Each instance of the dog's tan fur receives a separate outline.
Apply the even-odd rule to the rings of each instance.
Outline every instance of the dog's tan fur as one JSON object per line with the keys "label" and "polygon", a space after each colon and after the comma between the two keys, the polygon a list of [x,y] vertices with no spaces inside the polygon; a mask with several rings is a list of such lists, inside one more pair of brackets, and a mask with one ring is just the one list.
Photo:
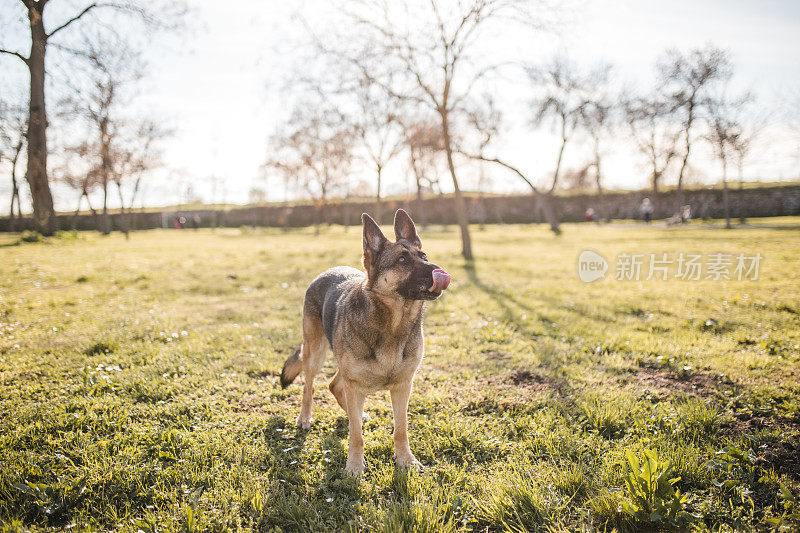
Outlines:
{"label": "dog's tan fur", "polygon": [[[328,387],[349,418],[350,437],[346,472],[359,475],[364,469],[364,444],[362,432],[363,407],[366,396],[380,390],[389,390],[393,409],[396,464],[403,467],[420,465],[410,450],[408,437],[407,410],[414,376],[422,360],[424,349],[422,322],[425,300],[434,299],[440,294],[416,288],[433,268],[439,268],[427,261],[412,221],[404,211],[399,210],[395,218],[396,243],[387,241],[372,219],[364,214],[364,253],[362,261],[366,274],[344,267],[328,270],[314,281],[307,292],[303,309],[303,342],[300,350],[287,360],[280,380],[285,387],[302,371],[305,380],[301,410],[298,419],[299,427],[310,428],[315,377],[321,369],[330,345],[338,363],[338,369]],[[326,339],[323,309],[335,313],[334,327]]]}

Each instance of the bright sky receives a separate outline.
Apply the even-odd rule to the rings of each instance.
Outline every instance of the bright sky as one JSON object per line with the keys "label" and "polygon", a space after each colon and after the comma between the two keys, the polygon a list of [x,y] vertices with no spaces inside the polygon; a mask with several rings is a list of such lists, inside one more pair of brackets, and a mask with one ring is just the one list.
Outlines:
{"label": "bright sky", "polygon": [[[175,128],[175,136],[166,143],[165,162],[170,170],[146,186],[144,199],[147,205],[170,204],[181,200],[189,183],[205,201],[246,203],[251,187],[264,187],[259,168],[267,154],[267,142],[293,99],[284,82],[298,56],[295,47],[305,30],[293,15],[300,2],[265,0],[240,0],[234,5],[216,0],[189,0],[193,9],[191,31],[170,50],[160,50],[151,57],[152,70],[145,83],[146,91],[140,105]],[[795,0],[673,0],[669,2],[645,2],[634,0],[573,0],[566,26],[558,35],[545,35],[529,60],[542,63],[558,51],[587,66],[601,60],[614,64],[620,85],[651,87],[655,61],[669,46],[685,49],[710,43],[730,50],[735,67],[735,87],[758,95],[760,110],[773,111],[800,86],[800,3]],[[767,180],[796,179],[800,173],[797,138],[789,139],[785,129],[776,125],[764,135],[763,146],[746,170],[749,178]],[[553,167],[557,143],[547,130],[531,133],[523,120],[511,129],[497,151],[537,176]],[[605,164],[610,188],[644,186],[646,179],[641,159],[624,144],[611,146]],[[494,191],[523,190],[514,179],[495,172]],[[405,191],[400,165],[395,166],[388,193]],[[57,190],[57,206],[66,210],[74,205],[74,193]],[[268,199],[282,200],[283,188],[268,183]],[[0,56],[0,73],[9,72],[14,58]],[[519,106],[523,88],[509,96],[508,108]],[[568,150],[567,164],[577,164],[579,148]],[[5,180],[0,183],[0,195],[7,197]],[[314,0],[302,4],[313,12]],[[701,153],[697,165],[703,167],[705,159]]]}

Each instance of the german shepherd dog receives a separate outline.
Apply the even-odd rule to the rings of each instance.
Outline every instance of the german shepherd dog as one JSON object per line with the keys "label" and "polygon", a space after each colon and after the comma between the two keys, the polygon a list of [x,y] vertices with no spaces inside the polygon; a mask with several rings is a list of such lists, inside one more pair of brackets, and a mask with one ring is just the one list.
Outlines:
{"label": "german shepherd dog", "polygon": [[302,370],[305,380],[301,409],[297,422],[301,428],[310,428],[315,376],[321,371],[329,345],[337,360],[338,368],[328,387],[349,418],[349,446],[345,471],[353,476],[363,473],[365,467],[362,421],[365,396],[380,390],[389,389],[394,417],[394,439],[396,463],[402,467],[421,467],[410,450],[407,429],[407,409],[414,376],[422,360],[424,348],[422,326],[425,301],[437,299],[448,286],[451,276],[428,260],[412,219],[401,209],[395,213],[394,226],[396,242],[389,242],[371,216],[362,213],[363,233],[363,271],[341,265],[325,271],[310,284],[305,295],[302,316],[303,341],[301,347],[285,362],[281,374],[281,384],[285,389]]}

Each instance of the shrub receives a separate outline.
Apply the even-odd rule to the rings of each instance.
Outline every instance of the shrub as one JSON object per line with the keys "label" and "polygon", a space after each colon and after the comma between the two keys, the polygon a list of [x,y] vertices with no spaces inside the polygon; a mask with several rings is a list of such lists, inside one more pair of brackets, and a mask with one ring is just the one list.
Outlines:
{"label": "shrub", "polygon": [[39,242],[43,240],[43,236],[39,233],[35,231],[26,230],[21,233],[19,240],[20,242],[31,243]]}
{"label": "shrub", "polygon": [[57,231],[54,236],[56,238],[60,240],[75,241],[79,240],[80,236],[77,230],[71,230],[69,231]]}
{"label": "shrub", "polygon": [[691,516],[683,510],[687,497],[679,492],[674,486],[681,478],[672,478],[673,469],[670,462],[662,462],[654,451],[644,449],[644,460],[640,461],[629,449],[625,451],[625,463],[626,471],[624,480],[629,492],[629,498],[623,498],[621,505],[623,511],[638,521],[644,523],[661,523],[676,526]]}

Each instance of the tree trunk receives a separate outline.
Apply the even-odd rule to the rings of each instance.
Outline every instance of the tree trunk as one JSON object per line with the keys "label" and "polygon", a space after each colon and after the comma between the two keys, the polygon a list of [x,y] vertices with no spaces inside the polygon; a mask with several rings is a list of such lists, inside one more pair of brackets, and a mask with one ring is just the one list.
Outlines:
{"label": "tree trunk", "polygon": [[130,237],[130,219],[129,221],[130,216],[129,211],[126,211],[124,199],[121,185],[119,181],[114,181],[117,187],[120,204],[120,220],[121,228],[127,241]]}
{"label": "tree trunk", "polygon": [[562,164],[564,151],[567,143],[567,139],[565,135],[562,135],[562,141],[557,160],[557,164],[554,173],[553,177],[553,181],[550,188],[549,193],[552,193],[555,189],[557,185],[558,180],[560,173],[560,168]]}
{"label": "tree trunk", "polygon": [[595,148],[595,159],[594,163],[595,169],[595,179],[597,191],[597,197],[598,197],[596,213],[597,213],[597,221],[600,222],[603,218],[603,211],[602,207],[603,199],[602,176],[601,171],[601,166],[599,149],[596,143]]}
{"label": "tree trunk", "polygon": [[342,207],[343,211],[343,224],[346,233],[349,229],[350,223],[350,213],[351,209],[350,194],[350,187],[349,182],[345,182],[345,199],[344,203]]}
{"label": "tree trunk", "polygon": [[98,218],[96,210],[93,207],[91,203],[90,198],[88,194],[88,191],[84,191],[84,193],[89,209],[92,214],[93,219],[95,227],[98,227]]}
{"label": "tree trunk", "polygon": [[660,180],[661,173],[657,169],[656,165],[654,165],[652,174],[651,178],[652,182],[652,194],[656,197],[658,194],[658,184]]}
{"label": "tree trunk", "polygon": [[376,166],[377,176],[377,185],[375,205],[375,219],[379,225],[381,224],[382,214],[381,191],[382,171],[381,164]]}
{"label": "tree trunk", "polygon": [[442,109],[440,114],[442,125],[442,131],[448,165],[452,180],[453,181],[457,220],[460,228],[462,244],[462,256],[469,261],[473,259],[470,234],[466,209],[466,205],[459,186],[452,156],[452,146],[449,128],[449,122],[446,109]]}
{"label": "tree trunk", "polygon": [[418,160],[414,152],[414,148],[410,147],[409,153],[411,164],[414,174],[416,185],[416,197],[417,213],[415,213],[415,218],[417,218],[423,229],[427,229],[428,225],[422,191],[422,172],[419,166]]}
{"label": "tree trunk", "polygon": [[553,205],[553,193],[551,192],[546,193],[534,192],[534,196],[537,206],[541,211],[545,220],[550,226],[551,231],[557,235],[561,235],[560,224]]}
{"label": "tree trunk", "polygon": [[[739,185],[740,202],[741,204],[741,194],[743,190],[743,165],[741,156],[737,164]],[[746,217],[740,214],[739,220],[740,224],[746,224]]]}
{"label": "tree trunk", "polygon": [[[9,228],[12,232],[16,230],[17,218],[21,221],[21,207],[19,195],[19,188],[16,176],[16,171],[19,155],[21,152],[23,146],[23,142],[21,139],[15,148],[14,155],[11,162],[11,172],[12,190],[10,206],[10,215]],[[16,204],[18,217],[15,218],[14,206],[16,200]]]}
{"label": "tree trunk", "polygon": [[421,180],[420,180],[419,176],[416,176],[417,192],[416,194],[417,198],[417,215],[423,229],[427,229],[428,225],[422,190]]}
{"label": "tree trunk", "polygon": [[78,201],[76,208],[71,219],[71,230],[74,231],[76,230],[77,220],[80,211],[80,207],[83,199],[86,194],[85,189],[81,194]]}
{"label": "tree trunk", "polygon": [[732,227],[730,219],[729,204],[729,195],[727,179],[727,162],[725,157],[722,158],[723,172],[723,203],[726,222],[726,229],[731,229]]}
{"label": "tree trunk", "polygon": [[10,205],[9,224],[9,231],[13,233],[16,229],[16,221],[14,207],[15,209],[16,189],[16,183],[12,183],[12,192]]}
{"label": "tree trunk", "polygon": [[[108,116],[106,113],[99,123],[101,168],[103,189],[103,216],[101,232],[105,235],[109,234],[111,230],[110,218],[107,207],[108,194],[108,190],[111,180],[109,179],[111,168],[110,154],[109,121]],[[107,114],[107,108],[103,105],[101,107]]]}
{"label": "tree trunk", "polygon": [[685,172],[690,154],[691,144],[691,130],[694,119],[694,103],[695,93],[692,93],[690,102],[689,103],[687,120],[685,124],[685,151],[678,177],[676,200],[677,200],[677,212],[681,214],[683,203],[683,190],[682,186]]}
{"label": "tree trunk", "polygon": [[47,38],[42,17],[43,6],[31,1],[28,13],[31,32],[31,50],[27,63],[30,75],[30,96],[27,141],[28,156],[26,177],[30,187],[36,229],[44,235],[51,235],[58,229],[47,172],[47,142],[46,135],[47,123],[45,103],[45,55]]}
{"label": "tree trunk", "polygon": [[107,204],[108,194],[108,182],[106,178],[104,178],[103,183],[103,204],[101,222],[101,226],[100,230],[103,235],[108,235],[111,229],[110,224],[110,218],[108,212]]}
{"label": "tree trunk", "polygon": [[690,144],[688,140],[688,132],[687,134],[686,150],[682,162],[678,177],[676,196],[676,211],[680,213],[683,205],[683,190],[682,185],[686,166],[688,161],[690,148]]}

